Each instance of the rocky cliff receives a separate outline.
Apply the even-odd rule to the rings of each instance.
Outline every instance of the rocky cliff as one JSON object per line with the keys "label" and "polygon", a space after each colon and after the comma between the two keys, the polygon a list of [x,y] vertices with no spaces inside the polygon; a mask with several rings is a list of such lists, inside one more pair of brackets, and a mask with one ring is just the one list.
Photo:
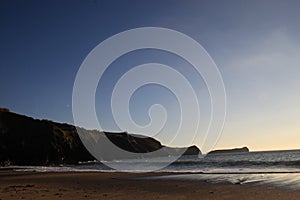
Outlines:
{"label": "rocky cliff", "polygon": [[[89,161],[95,159],[86,149],[79,138],[76,127],[72,125],[53,122],[48,120],[38,120],[25,116],[10,112],[2,109],[0,112],[0,165],[40,165],[63,164],[75,164],[81,161]],[[119,147],[125,150],[136,153],[143,153],[155,151],[163,147],[159,141],[149,137],[139,137],[125,133],[115,133],[92,131],[81,129],[85,132],[95,132],[103,137],[104,133],[110,141]],[[184,154],[187,155],[197,155],[202,153],[196,146],[193,146],[188,148]],[[176,150],[181,148],[173,148],[167,147],[171,150]]]}

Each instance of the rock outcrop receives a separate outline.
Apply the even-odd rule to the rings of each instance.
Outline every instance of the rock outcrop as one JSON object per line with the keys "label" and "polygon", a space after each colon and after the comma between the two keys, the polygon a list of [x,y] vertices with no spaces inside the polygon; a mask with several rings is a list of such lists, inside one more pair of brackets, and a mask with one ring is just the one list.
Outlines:
{"label": "rock outcrop", "polygon": [[[82,143],[78,134],[76,127],[72,125],[53,122],[48,120],[40,120],[10,112],[7,110],[0,110],[0,165],[44,165],[67,164],[76,164],[80,161],[86,161],[95,160]],[[99,135],[100,140],[105,134],[108,139],[117,146],[127,151],[138,153],[145,153],[155,151],[165,147],[158,141],[149,137],[142,137],[125,133],[114,133],[95,131],[91,131],[80,128],[84,133],[91,133]],[[202,153],[195,145],[186,149],[185,155],[197,155]],[[167,147],[167,153],[177,151],[183,148],[173,148]]]}
{"label": "rock outcrop", "polygon": [[198,147],[194,145],[195,146],[192,146],[188,147],[183,155],[197,155],[201,154],[201,152]]}

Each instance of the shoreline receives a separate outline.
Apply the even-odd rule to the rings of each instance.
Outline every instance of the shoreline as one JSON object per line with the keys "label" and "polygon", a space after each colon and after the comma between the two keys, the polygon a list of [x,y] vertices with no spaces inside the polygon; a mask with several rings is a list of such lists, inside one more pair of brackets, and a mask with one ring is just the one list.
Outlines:
{"label": "shoreline", "polygon": [[175,175],[183,175],[180,173],[166,173],[162,172],[150,173],[102,172],[25,172],[10,170],[0,170],[0,199],[70,199],[166,199],[213,199],[217,200],[232,199],[243,199],[247,200],[258,199],[272,199],[276,200],[287,199],[300,199],[300,191],[275,187],[270,185],[244,184],[220,183],[212,183],[204,180],[166,179],[150,179],[153,177]]}

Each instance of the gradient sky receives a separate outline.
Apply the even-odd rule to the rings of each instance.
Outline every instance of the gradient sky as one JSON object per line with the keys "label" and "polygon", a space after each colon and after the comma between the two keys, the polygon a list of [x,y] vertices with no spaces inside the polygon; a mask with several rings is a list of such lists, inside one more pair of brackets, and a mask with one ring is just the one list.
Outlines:
{"label": "gradient sky", "polygon": [[[300,25],[300,1],[239,1],[135,1],[106,1],[88,0],[56,1],[5,0],[0,2],[0,76],[0,107],[6,107],[15,112],[41,119],[45,118],[61,122],[73,123],[72,112],[72,90],[76,74],[83,60],[94,47],[107,38],[122,31],[138,27],[153,26],[169,28],[185,33],[200,43],[209,53],[217,65],[223,77],[228,99],[228,109],[225,128],[215,148],[226,148],[247,146],[252,150],[299,149],[300,133]],[[97,91],[97,112],[108,113],[106,117],[101,119],[106,130],[117,130],[109,113],[109,90],[120,75],[135,65],[154,61],[172,66],[187,76],[195,86],[198,95],[203,101],[204,115],[208,112],[205,87],[200,77],[196,77],[186,63],[175,56],[164,52],[147,50],[139,52],[134,52],[120,58],[114,62],[107,72],[107,77],[102,81],[107,82],[107,88]],[[166,89],[155,86],[148,86],[132,97],[132,114],[139,124],[145,124],[149,120],[146,115],[148,107],[154,102],[168,103],[166,107],[171,111],[171,125],[166,128],[170,131],[176,128],[177,103]]]}

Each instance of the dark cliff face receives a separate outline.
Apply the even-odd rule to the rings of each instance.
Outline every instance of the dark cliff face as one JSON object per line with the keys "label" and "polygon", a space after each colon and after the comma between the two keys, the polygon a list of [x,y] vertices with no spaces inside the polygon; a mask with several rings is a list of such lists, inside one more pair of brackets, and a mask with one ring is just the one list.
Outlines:
{"label": "dark cliff face", "polygon": [[[89,161],[95,159],[86,149],[79,138],[76,127],[68,124],[63,124],[45,120],[38,120],[25,116],[9,112],[0,111],[0,165],[5,165],[9,164],[18,165],[40,165],[63,164],[75,164],[81,161]],[[125,133],[113,133],[96,131],[95,133],[102,135],[105,134],[110,141],[119,147],[125,150],[136,153],[145,153],[155,151],[164,147],[160,142],[152,138],[132,135]],[[194,145],[186,150],[185,155],[197,155],[201,153],[199,149]],[[83,130],[87,132],[95,132],[93,131]],[[177,149],[167,147],[171,150]]]}
{"label": "dark cliff face", "polygon": [[246,147],[242,147],[244,148],[227,149],[221,150],[215,150],[208,153],[207,155],[221,154],[225,154],[240,153],[248,153],[249,151],[250,150]]}
{"label": "dark cliff face", "polygon": [[3,165],[6,162],[16,165],[43,165],[63,163],[76,163],[79,161],[84,161],[93,160],[93,158],[87,151],[82,144],[75,127],[67,124],[61,124],[45,120],[35,120],[32,118],[8,112],[0,112],[0,161]]}

